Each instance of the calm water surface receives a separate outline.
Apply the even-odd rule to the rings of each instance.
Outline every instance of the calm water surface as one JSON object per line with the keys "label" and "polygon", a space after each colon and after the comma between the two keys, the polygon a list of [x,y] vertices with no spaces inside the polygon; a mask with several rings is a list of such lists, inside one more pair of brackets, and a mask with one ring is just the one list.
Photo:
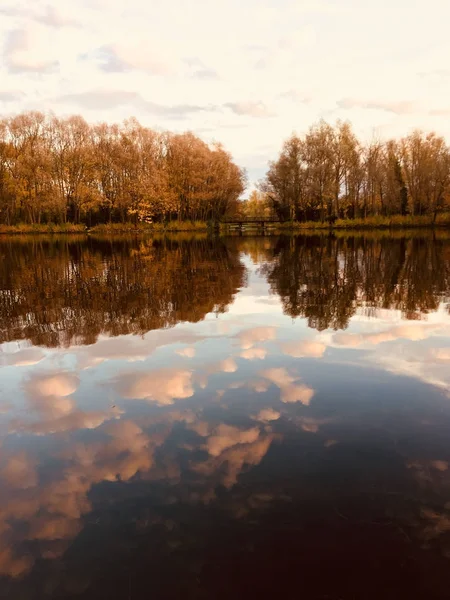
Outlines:
{"label": "calm water surface", "polygon": [[420,236],[309,237],[113,239],[43,238],[0,240],[0,596],[12,599],[169,599],[309,598],[331,600],[422,598],[450,598],[450,243],[444,234]]}

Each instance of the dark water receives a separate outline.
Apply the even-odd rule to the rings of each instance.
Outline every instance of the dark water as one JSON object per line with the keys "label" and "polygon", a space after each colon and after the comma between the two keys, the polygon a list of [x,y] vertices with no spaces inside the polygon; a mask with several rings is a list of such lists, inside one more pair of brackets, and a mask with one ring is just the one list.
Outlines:
{"label": "dark water", "polygon": [[1,239],[0,248],[0,596],[13,599],[68,598],[159,599],[300,598],[344,600],[353,599],[450,598],[450,243],[442,233],[419,236],[309,237],[118,239]]}

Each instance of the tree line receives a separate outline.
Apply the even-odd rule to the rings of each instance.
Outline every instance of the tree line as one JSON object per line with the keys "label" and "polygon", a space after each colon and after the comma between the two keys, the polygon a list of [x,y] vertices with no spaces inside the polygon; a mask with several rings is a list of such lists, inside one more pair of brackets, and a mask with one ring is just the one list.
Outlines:
{"label": "tree line", "polygon": [[271,162],[265,178],[260,184],[259,210],[269,207],[283,220],[333,220],[337,218],[365,218],[369,216],[409,215],[414,216],[431,215],[435,219],[438,213],[450,207],[450,149],[443,138],[434,133],[426,134],[418,130],[398,140],[373,141],[365,145],[357,138],[348,122],[338,122],[334,127],[323,121],[311,127],[304,136],[293,135],[284,142],[281,152],[277,160]]}
{"label": "tree line", "polygon": [[111,222],[123,222],[183,220],[217,220],[228,211],[233,210],[245,187],[245,172],[233,162],[229,153],[218,143],[208,145],[190,132],[181,134],[154,131],[143,126],[134,118],[127,120],[122,125],[102,123],[90,126],[80,115],[63,118],[39,112],[29,112],[0,120],[0,223],[11,225],[19,223],[85,223],[89,225]]}

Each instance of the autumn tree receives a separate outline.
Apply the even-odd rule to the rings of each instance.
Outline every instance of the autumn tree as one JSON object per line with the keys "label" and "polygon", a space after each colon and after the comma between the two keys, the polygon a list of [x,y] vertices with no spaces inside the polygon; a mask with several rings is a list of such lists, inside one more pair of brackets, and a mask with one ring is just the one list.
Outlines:
{"label": "autumn tree", "polygon": [[266,176],[259,188],[268,195],[277,214],[281,219],[320,220],[349,217],[353,218],[379,215],[388,216],[409,214],[413,216],[430,215],[435,220],[438,213],[449,208],[450,200],[450,150],[444,139],[434,133],[426,134],[417,131],[399,141],[391,140],[384,141],[374,140],[364,146],[356,137],[349,123],[338,122],[334,128],[323,120],[309,129],[304,138],[293,134],[283,145],[278,159],[270,163]]}
{"label": "autumn tree", "polygon": [[83,222],[89,225],[104,222],[187,220],[218,220],[228,211],[236,209],[238,199],[244,190],[246,181],[245,172],[234,163],[231,157],[220,144],[207,144],[192,133],[174,135],[166,132],[157,132],[143,126],[134,117],[120,125],[103,123],[91,126],[80,116],[64,118],[38,113],[25,113],[16,117],[3,119],[0,123],[0,218],[3,223]]}
{"label": "autumn tree", "polygon": [[268,196],[259,190],[252,190],[248,199],[242,202],[241,210],[244,217],[252,217],[269,218],[273,216],[273,210]]}

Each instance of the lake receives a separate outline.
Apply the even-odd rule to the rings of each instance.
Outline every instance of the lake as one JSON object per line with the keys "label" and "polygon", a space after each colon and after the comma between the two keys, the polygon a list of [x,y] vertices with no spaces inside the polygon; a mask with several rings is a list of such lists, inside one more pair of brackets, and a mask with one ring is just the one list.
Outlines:
{"label": "lake", "polygon": [[449,598],[450,574],[450,235],[440,231],[408,234],[392,232],[345,235],[208,237],[183,235],[158,238],[22,237],[0,239],[0,597],[17,600],[77,598],[162,599],[297,598],[339,600],[350,599]]}

